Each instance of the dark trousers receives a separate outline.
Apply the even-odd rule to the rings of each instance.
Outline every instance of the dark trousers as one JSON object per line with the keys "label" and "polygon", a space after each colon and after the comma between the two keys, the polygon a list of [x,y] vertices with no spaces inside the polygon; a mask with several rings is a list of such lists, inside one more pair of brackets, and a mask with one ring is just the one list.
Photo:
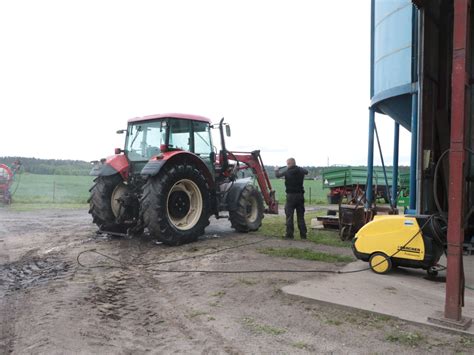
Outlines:
{"label": "dark trousers", "polygon": [[300,237],[306,237],[307,233],[307,230],[304,218],[305,209],[304,204],[304,193],[288,193],[286,202],[285,206],[286,224],[286,238],[294,238],[294,212],[296,209],[298,227],[300,232]]}

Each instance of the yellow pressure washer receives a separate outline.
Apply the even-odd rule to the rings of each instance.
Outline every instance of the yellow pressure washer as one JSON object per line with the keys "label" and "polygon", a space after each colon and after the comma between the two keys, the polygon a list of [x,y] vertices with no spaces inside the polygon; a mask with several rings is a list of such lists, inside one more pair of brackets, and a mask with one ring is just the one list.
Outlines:
{"label": "yellow pressure washer", "polygon": [[369,262],[371,268],[375,273],[382,274],[389,272],[394,267],[422,268],[427,271],[429,276],[436,276],[438,271],[437,264],[445,250],[446,240],[446,234],[442,219],[434,215],[384,215],[382,216],[375,216],[373,220],[360,229],[353,240],[352,248],[355,255],[358,259]]}

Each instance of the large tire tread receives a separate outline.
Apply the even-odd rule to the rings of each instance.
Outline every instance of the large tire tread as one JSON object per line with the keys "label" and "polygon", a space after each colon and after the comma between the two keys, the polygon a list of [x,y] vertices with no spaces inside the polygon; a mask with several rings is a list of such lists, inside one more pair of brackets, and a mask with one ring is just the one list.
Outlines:
{"label": "large tire tread", "polygon": [[[252,185],[247,185],[242,191],[239,198],[238,202],[238,206],[236,210],[229,212],[229,218],[231,222],[232,227],[238,232],[243,233],[247,233],[253,231],[257,231],[261,227],[264,216],[264,209],[263,198],[260,192]],[[247,208],[250,198],[255,198],[257,202],[258,214],[256,219],[253,223],[249,223],[247,216]]]}
{"label": "large tire tread", "polygon": [[126,227],[116,223],[116,219],[111,207],[111,196],[114,189],[123,179],[119,174],[109,176],[100,176],[94,179],[94,184],[89,191],[91,194],[88,200],[90,206],[89,213],[92,215],[93,221],[99,228],[112,229],[115,231],[122,231]]}
{"label": "large tire tread", "polygon": [[[199,236],[203,235],[205,227],[209,225],[210,196],[209,191],[209,187],[204,176],[194,165],[184,163],[174,165],[168,168],[165,167],[157,176],[150,177],[143,188],[142,198],[140,204],[141,217],[144,225],[148,230],[151,236],[166,245],[175,246],[193,242],[197,240]],[[174,227],[167,216],[167,199],[168,193],[172,186],[181,179],[187,179],[191,180],[199,187],[203,200],[203,210],[199,219],[195,226],[188,230],[183,231]]]}

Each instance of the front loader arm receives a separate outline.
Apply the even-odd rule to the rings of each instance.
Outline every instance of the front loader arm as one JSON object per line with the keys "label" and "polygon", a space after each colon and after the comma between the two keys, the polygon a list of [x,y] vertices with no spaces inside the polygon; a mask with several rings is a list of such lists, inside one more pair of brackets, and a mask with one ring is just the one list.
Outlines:
{"label": "front loader arm", "polygon": [[251,152],[234,152],[226,151],[228,161],[234,161],[245,164],[237,169],[242,170],[250,168],[256,177],[264,199],[268,207],[265,212],[271,214],[278,214],[278,202],[276,199],[275,192],[272,188],[270,180],[264,166],[259,149]]}

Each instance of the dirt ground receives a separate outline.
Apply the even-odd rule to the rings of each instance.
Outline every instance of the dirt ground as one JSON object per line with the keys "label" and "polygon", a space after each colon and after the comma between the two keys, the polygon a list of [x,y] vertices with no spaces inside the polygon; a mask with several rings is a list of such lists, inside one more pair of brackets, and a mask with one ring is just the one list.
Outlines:
{"label": "dirt ground", "polygon": [[[258,252],[258,248],[292,246],[349,255],[350,249],[320,246],[310,242],[280,240],[275,238],[264,242],[180,262],[159,265],[155,262],[202,254],[238,244],[261,240],[258,234],[243,235],[232,232],[227,221],[214,221],[206,230],[206,235],[196,243],[180,247],[168,247],[157,244],[145,237],[130,239],[98,236],[86,210],[47,210],[28,212],[16,212],[0,207],[0,353],[92,354],[191,353],[219,354],[264,353],[361,353],[474,353],[474,339],[454,333],[407,323],[398,319],[330,306],[291,297],[281,292],[281,287],[314,276],[313,274],[281,273],[244,274],[164,273],[158,270],[194,270],[311,269],[323,268],[335,270],[344,265],[266,256]],[[79,252],[95,249],[121,261],[127,266],[93,253],[82,254],[80,261],[87,267],[81,267],[76,260]],[[315,277],[325,278],[324,273]]]}

